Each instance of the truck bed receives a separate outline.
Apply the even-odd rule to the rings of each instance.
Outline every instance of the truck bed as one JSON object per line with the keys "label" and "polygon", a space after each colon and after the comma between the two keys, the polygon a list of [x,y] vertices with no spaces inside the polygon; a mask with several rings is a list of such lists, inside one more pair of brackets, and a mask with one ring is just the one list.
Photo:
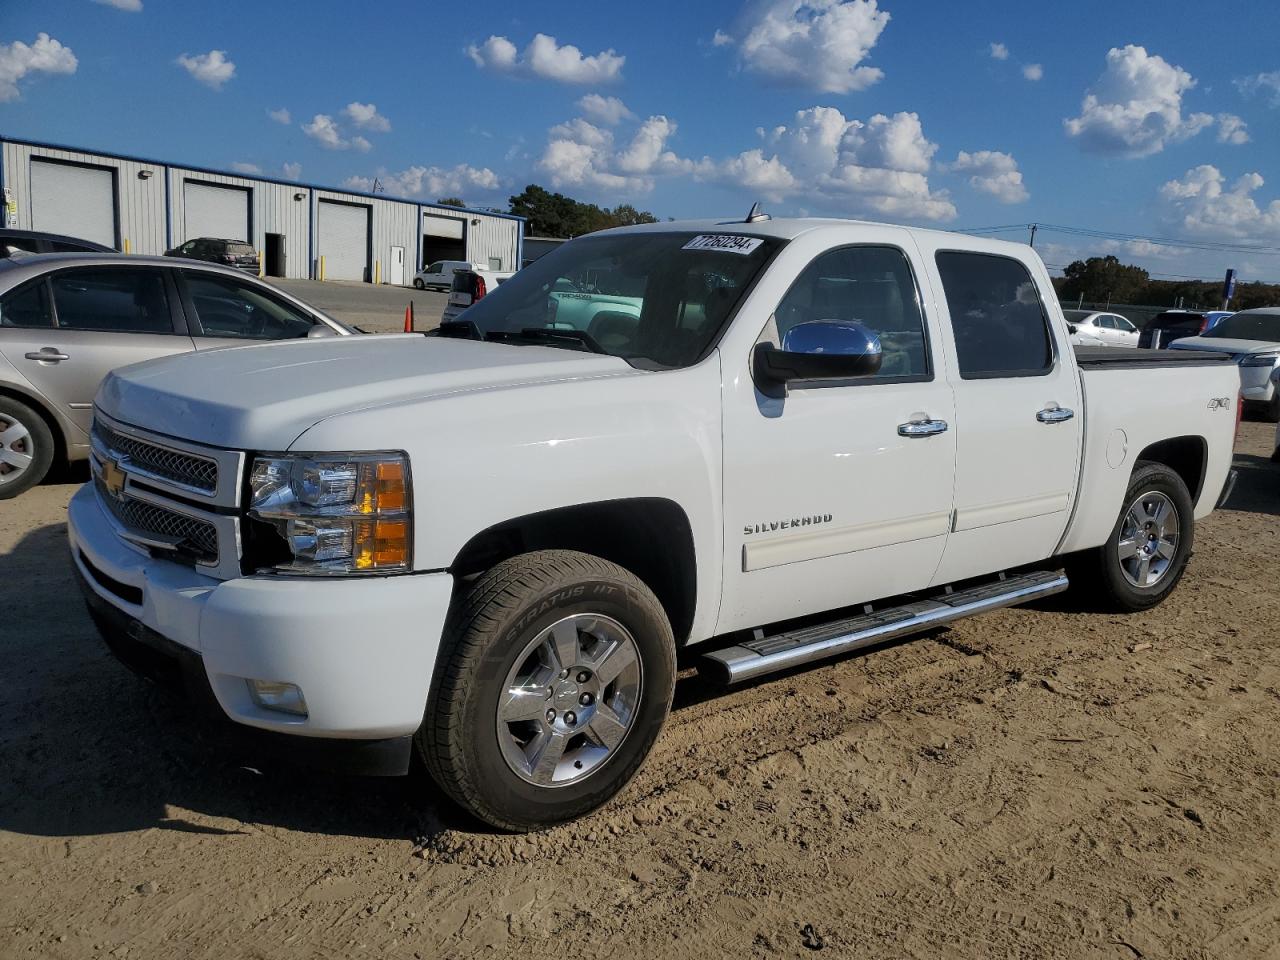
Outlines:
{"label": "truck bed", "polygon": [[1144,367],[1199,366],[1234,362],[1231,354],[1206,351],[1176,350],[1154,350],[1137,348],[1087,346],[1074,346],[1077,362],[1081,368],[1106,369],[1124,369]]}

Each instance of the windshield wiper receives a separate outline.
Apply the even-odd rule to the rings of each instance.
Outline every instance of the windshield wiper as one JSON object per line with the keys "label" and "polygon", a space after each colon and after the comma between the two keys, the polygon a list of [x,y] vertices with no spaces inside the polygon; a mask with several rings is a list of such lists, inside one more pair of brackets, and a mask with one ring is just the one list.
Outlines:
{"label": "windshield wiper", "polygon": [[572,344],[598,354],[607,354],[606,350],[589,334],[584,331],[572,329],[540,328],[523,328],[516,334],[510,335],[514,338],[537,341],[544,341],[553,346]]}
{"label": "windshield wiper", "polygon": [[485,339],[477,325],[471,320],[451,320],[440,323],[435,330],[427,332],[427,336],[434,335],[444,337],[480,340]]}

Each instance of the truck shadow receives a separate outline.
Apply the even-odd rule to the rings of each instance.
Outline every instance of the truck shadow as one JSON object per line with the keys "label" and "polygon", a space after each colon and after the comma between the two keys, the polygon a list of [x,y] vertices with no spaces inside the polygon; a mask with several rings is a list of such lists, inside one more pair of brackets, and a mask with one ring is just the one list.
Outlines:
{"label": "truck shadow", "polygon": [[54,523],[28,532],[12,550],[0,558],[0,734],[0,829],[36,836],[67,837],[156,829],[212,834],[238,834],[273,828],[336,835],[415,840],[453,829],[475,832],[488,829],[447,800],[420,769],[404,779],[341,777],[281,766],[258,769],[233,739],[207,730],[175,697],[133,676],[108,653],[83,607],[71,573],[65,526]]}
{"label": "truck shadow", "polygon": [[1280,514],[1280,464],[1272,463],[1268,457],[1237,453],[1234,458],[1234,467],[1240,472],[1235,489],[1223,509],[1230,511],[1248,512],[1274,516]]}

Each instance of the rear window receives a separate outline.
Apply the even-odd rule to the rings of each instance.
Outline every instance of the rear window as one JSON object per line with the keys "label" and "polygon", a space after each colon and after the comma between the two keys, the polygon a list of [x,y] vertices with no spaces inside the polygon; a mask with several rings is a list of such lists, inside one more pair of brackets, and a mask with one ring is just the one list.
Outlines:
{"label": "rear window", "polygon": [[1184,326],[1198,328],[1204,322],[1204,316],[1200,314],[1178,312],[1180,313],[1163,313],[1156,316],[1148,325],[1164,329]]}
{"label": "rear window", "polygon": [[1201,335],[1208,338],[1237,339],[1280,342],[1280,312],[1272,313],[1251,313],[1245,312],[1226,317],[1217,325]]}
{"label": "rear window", "polygon": [[124,333],[173,334],[173,326],[163,275],[159,270],[133,267],[117,268],[95,267],[62,271],[53,275],[51,281],[59,328]]}
{"label": "rear window", "polygon": [[0,298],[0,327],[22,327],[27,328],[52,327],[53,322],[44,280],[40,279],[19,288]]}
{"label": "rear window", "polygon": [[1036,286],[1026,267],[1018,260],[1002,256],[958,251],[937,253],[936,257],[951,320],[962,379],[996,378],[1043,375],[1051,369],[1053,360],[1052,347],[1045,315]]}
{"label": "rear window", "polygon": [[228,254],[239,256],[249,256],[255,254],[255,249],[249,244],[245,242],[231,242],[226,244],[226,250]]}

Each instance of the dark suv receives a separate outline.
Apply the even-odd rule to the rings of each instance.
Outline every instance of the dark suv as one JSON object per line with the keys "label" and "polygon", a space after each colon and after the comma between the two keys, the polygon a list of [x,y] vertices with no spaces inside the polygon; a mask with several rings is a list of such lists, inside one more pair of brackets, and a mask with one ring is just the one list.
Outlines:
{"label": "dark suv", "polygon": [[1181,338],[1198,336],[1210,329],[1227,316],[1231,315],[1231,311],[1212,311],[1170,310],[1159,314],[1150,320],[1142,329],[1138,345],[1140,348],[1167,349],[1173,341]]}
{"label": "dark suv", "polygon": [[104,246],[95,242],[67,236],[37,231],[12,229],[0,229],[0,257],[9,257],[16,253],[28,253],[32,254],[56,252],[115,252],[112,248]]}
{"label": "dark suv", "polygon": [[165,252],[165,256],[202,260],[234,267],[256,275],[260,272],[259,256],[253,246],[245,241],[214,238],[196,238]]}

